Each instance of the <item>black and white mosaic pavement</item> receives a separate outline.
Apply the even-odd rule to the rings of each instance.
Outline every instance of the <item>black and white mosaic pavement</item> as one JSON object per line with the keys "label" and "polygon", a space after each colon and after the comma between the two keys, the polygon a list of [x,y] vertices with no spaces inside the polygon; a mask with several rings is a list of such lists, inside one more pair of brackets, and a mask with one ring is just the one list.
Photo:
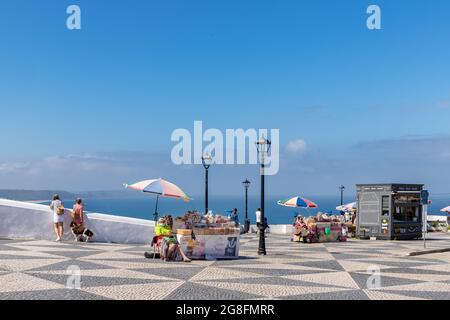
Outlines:
{"label": "black and white mosaic pavement", "polygon": [[[258,239],[256,235],[246,235],[241,238],[240,259],[229,261],[196,261],[185,263],[166,262],[144,258],[143,252],[151,250],[147,246],[92,243],[87,244],[68,242],[59,243],[41,240],[0,240],[0,299],[162,299],[196,300],[203,299],[376,299],[450,299],[450,252],[409,257],[404,254],[422,247],[421,241],[364,241],[354,240],[344,243],[309,244],[291,243],[288,236],[269,235],[267,239],[267,256],[257,256]],[[450,236],[443,236],[428,243],[434,248],[450,247]]]}

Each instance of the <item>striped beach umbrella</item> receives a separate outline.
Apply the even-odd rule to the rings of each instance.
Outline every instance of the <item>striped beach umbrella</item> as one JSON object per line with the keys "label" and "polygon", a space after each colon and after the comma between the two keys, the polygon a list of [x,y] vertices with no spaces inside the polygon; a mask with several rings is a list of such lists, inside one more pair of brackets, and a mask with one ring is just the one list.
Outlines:
{"label": "striped beach umbrella", "polygon": [[283,200],[278,200],[277,204],[282,206],[294,208],[317,208],[317,204],[308,199],[307,199],[303,197],[297,196],[295,197]]}
{"label": "striped beach umbrella", "polygon": [[445,212],[450,214],[450,206],[449,206],[447,207],[446,207],[440,210],[441,212]]}
{"label": "striped beach umbrella", "polygon": [[128,188],[133,190],[140,191],[146,193],[156,194],[157,196],[156,205],[154,215],[155,223],[158,218],[158,205],[160,197],[166,197],[173,198],[182,199],[186,202],[192,200],[181,188],[176,185],[161,178],[158,179],[146,180],[142,181],[132,184],[124,184],[125,188]]}
{"label": "striped beach umbrella", "polygon": [[335,210],[347,212],[352,212],[356,210],[356,202],[352,202],[352,203],[345,204],[341,206],[337,206]]}

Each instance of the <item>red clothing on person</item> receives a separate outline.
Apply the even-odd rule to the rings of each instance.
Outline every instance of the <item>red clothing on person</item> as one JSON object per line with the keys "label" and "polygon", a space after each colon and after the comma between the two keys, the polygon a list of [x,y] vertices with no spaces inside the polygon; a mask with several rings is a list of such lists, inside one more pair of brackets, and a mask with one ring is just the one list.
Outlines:
{"label": "red clothing on person", "polygon": [[73,221],[78,225],[82,225],[84,221],[83,210],[83,205],[77,204],[76,204],[73,209],[74,214]]}

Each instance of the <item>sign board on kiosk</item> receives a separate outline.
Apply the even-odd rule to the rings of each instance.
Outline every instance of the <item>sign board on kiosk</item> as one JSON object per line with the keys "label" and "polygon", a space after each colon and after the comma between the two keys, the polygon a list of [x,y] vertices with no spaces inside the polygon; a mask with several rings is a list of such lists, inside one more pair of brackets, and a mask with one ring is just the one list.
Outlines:
{"label": "sign board on kiosk", "polygon": [[422,190],[421,193],[421,204],[424,205],[428,205],[429,197],[429,191],[427,190]]}

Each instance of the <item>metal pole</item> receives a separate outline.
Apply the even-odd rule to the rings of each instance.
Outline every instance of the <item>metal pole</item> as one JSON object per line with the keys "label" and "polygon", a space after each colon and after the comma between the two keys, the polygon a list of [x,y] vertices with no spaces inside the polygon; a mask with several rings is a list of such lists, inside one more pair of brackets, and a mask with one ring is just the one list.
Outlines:
{"label": "metal pole", "polygon": [[209,207],[208,206],[208,169],[205,169],[205,214],[208,214]]}
{"label": "metal pole", "polygon": [[426,243],[427,225],[427,213],[428,205],[423,205],[422,208],[422,212],[423,230],[423,241],[424,249],[426,249]]}
{"label": "metal pole", "polygon": [[344,187],[342,184],[340,188],[341,193],[340,204],[342,207],[343,203],[343,197]]}
{"label": "metal pole", "polygon": [[264,190],[264,157],[262,154],[261,169],[261,173],[260,171],[261,177],[261,212],[260,233],[259,243],[258,254],[261,255],[266,255],[265,238],[265,227],[266,229],[265,221]]}
{"label": "metal pole", "polygon": [[158,218],[158,207],[159,197],[160,195],[158,194],[157,196],[155,210],[154,215],[154,219],[155,223],[157,222]]}
{"label": "metal pole", "polygon": [[245,187],[245,232],[248,233],[249,229],[248,212],[248,187]]}

